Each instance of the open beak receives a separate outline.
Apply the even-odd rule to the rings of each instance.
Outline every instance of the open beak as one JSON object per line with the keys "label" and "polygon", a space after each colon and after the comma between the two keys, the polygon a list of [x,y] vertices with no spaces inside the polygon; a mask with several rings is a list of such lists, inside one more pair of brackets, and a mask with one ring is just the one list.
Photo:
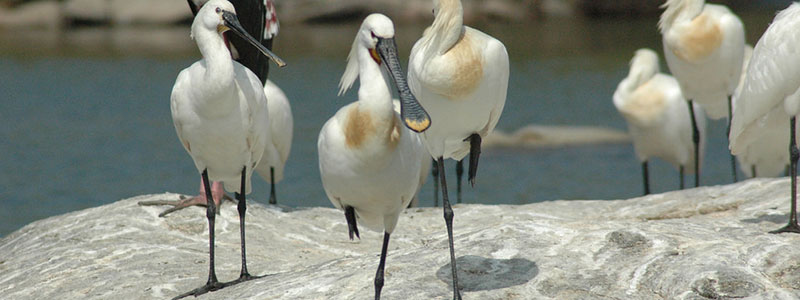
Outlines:
{"label": "open beak", "polygon": [[429,128],[431,121],[428,114],[411,92],[397,57],[397,47],[394,38],[378,38],[378,42],[376,47],[378,53],[388,69],[390,74],[394,81],[399,93],[401,108],[401,117],[408,128],[416,132],[422,132]]}
{"label": "open beak", "polygon": [[282,59],[262,45],[245,30],[240,23],[236,15],[232,13],[227,11],[223,11],[222,16],[225,23],[225,26],[235,33],[243,39],[251,44],[255,47],[266,56],[273,61],[276,65],[283,68],[286,64]]}

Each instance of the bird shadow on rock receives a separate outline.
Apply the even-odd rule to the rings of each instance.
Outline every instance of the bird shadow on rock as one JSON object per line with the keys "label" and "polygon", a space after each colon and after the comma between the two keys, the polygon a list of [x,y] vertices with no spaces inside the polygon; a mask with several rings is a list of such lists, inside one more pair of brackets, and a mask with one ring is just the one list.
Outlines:
{"label": "bird shadow on rock", "polygon": [[[523,284],[530,281],[538,275],[539,271],[537,264],[534,262],[523,258],[501,259],[486,258],[478,256],[467,255],[456,258],[456,264],[458,268],[458,280],[460,290],[468,292],[473,291],[500,289]],[[452,282],[452,271],[449,263],[440,268],[436,273],[438,279],[449,284]]]}

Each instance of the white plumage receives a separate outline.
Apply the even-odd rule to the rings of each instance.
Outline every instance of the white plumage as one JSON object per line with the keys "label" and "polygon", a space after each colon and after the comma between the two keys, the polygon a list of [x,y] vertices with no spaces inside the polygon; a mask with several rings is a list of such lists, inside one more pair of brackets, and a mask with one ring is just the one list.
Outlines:
{"label": "white plumage", "polygon": [[[658,57],[656,53],[649,49],[639,49],[630,63],[630,71],[627,77],[620,82],[613,96],[613,102],[620,114],[626,119],[636,154],[640,162],[645,162],[654,157],[660,158],[668,162],[677,168],[684,167],[684,172],[693,172],[694,149],[688,104],[682,95],[677,81],[671,76],[659,72]],[[695,104],[695,113],[699,122],[698,126],[703,137],[705,132],[705,120],[699,117],[703,114],[702,109]],[[701,154],[705,145],[701,142]]]}
{"label": "white plumage", "polygon": [[658,22],[662,34],[665,57],[670,70],[680,84],[684,96],[702,105],[710,118],[717,119],[728,116],[727,98],[734,93],[740,77],[744,48],[744,28],[741,20],[724,5],[706,4],[704,0],[667,0],[664,5],[666,9]]}
{"label": "white plumage", "polygon": [[[268,110],[265,96],[259,80],[255,74],[237,62],[233,61],[217,27],[220,17],[214,13],[198,14],[192,26],[192,36],[196,41],[204,58],[179,73],[172,91],[171,108],[174,123],[179,139],[192,158],[199,173],[207,169],[210,181],[222,181],[226,190],[241,193],[240,189],[242,169],[247,166],[245,195],[250,192],[250,175],[260,160],[265,150],[265,144],[270,138],[268,123]],[[233,6],[215,0],[230,10],[233,11]]]}
{"label": "white plumage", "polygon": [[[358,236],[357,221],[374,230],[384,230],[384,237],[379,267],[375,279],[375,299],[380,299],[380,293],[383,286],[383,273],[390,236],[398,222],[399,216],[419,190],[422,162],[427,155],[419,137],[404,125],[399,114],[393,108],[388,74],[395,74],[393,79],[399,90],[407,89],[396,55],[397,51],[394,40],[394,26],[389,18],[380,14],[372,14],[365,19],[356,36],[348,58],[348,63],[340,84],[340,96],[360,77],[358,101],[344,106],[324,124],[318,139],[319,168],[324,189],[333,205],[345,211],[351,239],[354,233]],[[416,100],[409,93],[401,93],[402,101],[415,104]],[[389,72],[384,72],[381,66],[386,66]]]}
{"label": "white plumage", "polygon": [[[221,34],[229,30],[240,36],[254,47],[280,65],[285,64],[246,32],[240,23],[230,2],[222,0],[211,0],[204,4],[195,17],[190,31],[204,58],[179,73],[171,94],[171,109],[174,126],[181,143],[192,158],[197,169],[201,175],[206,195],[207,207],[206,214],[209,226],[209,276],[205,285],[177,297],[196,296],[254,278],[246,271],[245,228],[246,194],[251,192],[251,174],[263,156],[277,156],[273,147],[267,147],[266,143],[270,140],[267,102],[261,82],[255,74],[233,59]],[[210,181],[221,181],[225,189],[237,193],[240,227],[242,268],[238,281],[223,285],[217,280],[214,261],[215,207]]]}
{"label": "white plumage", "polygon": [[[789,161],[789,153],[787,150],[789,146],[789,116],[780,110],[775,110],[763,119],[764,127],[772,129],[763,131],[757,138],[740,153],[736,156],[743,173],[749,177],[774,177],[783,175]],[[743,70],[736,94],[737,96],[741,93],[747,73],[746,71],[754,48],[750,45],[746,45],[743,66]],[[734,112],[736,109],[736,98],[734,98]]]}
{"label": "white plumage", "polygon": [[778,14],[755,46],[740,93],[736,97],[734,116],[730,136],[730,146],[732,153],[737,154],[743,153],[746,147],[752,144],[765,130],[772,130],[764,121],[769,115],[782,113],[787,116],[796,116],[800,105],[800,97],[789,97],[797,92],[800,87],[800,4],[795,3]]}
{"label": "white plumage", "polygon": [[274,157],[266,157],[257,165],[256,170],[260,176],[268,182],[273,183],[270,179],[270,168],[274,168],[274,175],[275,183],[280,182],[284,176],[284,168],[290,153],[293,134],[293,119],[290,102],[284,92],[271,80],[267,80],[264,86],[264,92],[266,96],[269,115],[269,125],[271,138],[267,145],[274,148],[275,152],[268,152],[278,154]]}
{"label": "white plumage", "polygon": [[[406,128],[393,108],[391,93],[385,75],[371,53],[375,48],[375,41],[371,34],[386,38],[394,37],[393,23],[383,15],[373,14],[364,20],[348,57],[348,66],[340,84],[342,94],[359,77],[360,83],[357,101],[343,107],[324,124],[318,139],[319,163],[323,186],[331,202],[338,208],[353,207],[360,222],[370,228],[390,233],[394,230],[400,214],[418,191],[421,163],[426,154],[417,134]],[[355,71],[356,77],[348,76]]]}
{"label": "white plumage", "polygon": [[432,121],[430,128],[422,133],[426,146],[433,157],[460,160],[469,152],[469,143],[463,140],[475,132],[484,137],[489,134],[497,124],[505,103],[509,74],[509,61],[505,46],[498,40],[480,31],[463,25],[462,7],[459,0],[442,0],[436,1],[434,22],[412,48],[409,60],[409,87],[431,117]]}
{"label": "white plumage", "polygon": [[[788,225],[771,233],[793,232],[800,233],[796,211],[796,167],[798,156],[796,137],[789,132],[796,130],[792,126],[800,109],[800,36],[800,4],[794,3],[778,14],[754,47],[742,88],[736,96],[735,108],[730,133],[730,149],[733,154],[738,155],[749,153],[749,147],[765,141],[758,140],[765,137],[765,133],[774,134],[781,131],[790,142],[788,147],[791,178],[791,207]],[[777,119],[791,118],[787,125]],[[774,126],[782,126],[790,131],[784,129]]]}

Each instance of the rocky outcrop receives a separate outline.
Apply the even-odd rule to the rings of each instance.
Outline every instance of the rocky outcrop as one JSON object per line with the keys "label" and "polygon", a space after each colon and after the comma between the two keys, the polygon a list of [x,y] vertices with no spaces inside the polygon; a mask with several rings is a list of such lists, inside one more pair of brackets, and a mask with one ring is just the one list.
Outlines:
{"label": "rocky outcrop", "polygon": [[510,147],[533,148],[548,148],[599,144],[622,143],[630,143],[630,136],[625,132],[607,128],[586,126],[560,126],[530,125],[519,129],[510,134],[499,130],[495,130],[483,140],[483,147]]}
{"label": "rocky outcrop", "polygon": [[[131,25],[154,24],[169,25],[190,21],[192,17],[186,1],[174,0],[132,0],[48,0],[26,1],[14,1],[15,5],[0,2],[0,27],[48,27],[73,24],[90,25]],[[338,22],[345,21],[358,22],[371,12],[380,12],[390,15],[397,23],[420,22],[430,22],[432,5],[432,0],[412,0],[404,1],[382,0],[369,1],[353,0],[298,0],[284,1],[276,0],[276,6],[280,20],[285,24]],[[563,15],[571,13],[574,0],[554,0],[532,1],[498,0],[492,1],[463,0],[465,19],[470,22],[481,20],[502,20],[508,22],[521,22],[549,15]]]}
{"label": "rocky outcrop", "polygon": [[[517,206],[485,205],[456,205],[455,210],[455,245],[464,299],[727,299],[798,299],[800,293],[800,234],[767,234],[787,221],[789,181],[785,179],[755,179],[732,185],[700,188],[617,201],[555,201]],[[171,297],[203,284],[207,275],[207,236],[203,208],[191,208],[162,218],[156,217],[162,208],[137,206],[137,201],[179,198],[173,193],[138,197],[35,222],[0,240],[0,295],[8,299],[159,299]],[[247,212],[248,256],[250,273],[268,276],[201,296],[205,299],[371,299],[373,292],[372,281],[378,261],[382,234],[363,229],[360,241],[349,241],[343,213],[330,208],[290,208],[252,204]],[[441,208],[416,208],[405,211],[390,243],[383,299],[450,299],[449,258]],[[225,204],[217,221],[217,271],[221,280],[235,280],[240,269],[238,219],[234,205]]]}

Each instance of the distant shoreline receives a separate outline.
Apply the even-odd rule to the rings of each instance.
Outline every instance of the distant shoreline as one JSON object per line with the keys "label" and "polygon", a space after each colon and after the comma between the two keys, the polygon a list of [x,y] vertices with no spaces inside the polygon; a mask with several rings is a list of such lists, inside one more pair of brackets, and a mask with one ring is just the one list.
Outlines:
{"label": "distant shoreline", "polygon": [[[140,0],[132,1],[98,0],[0,0],[0,29],[25,27],[54,28],[91,26],[166,25],[187,24],[191,22],[191,14],[185,1]],[[617,1],[585,0],[547,0],[533,1],[495,0],[489,1],[463,0],[465,21],[469,23],[485,21],[509,23],[522,23],[552,17],[629,18],[658,16],[663,0]],[[398,23],[428,23],[431,17],[431,0],[410,0],[401,2],[388,0],[362,1],[352,0],[277,0],[276,5],[280,21],[285,24],[324,24],[356,22],[372,12],[380,12],[388,15]],[[726,4],[737,10],[777,10],[786,5],[783,1],[761,1],[757,4],[746,0],[713,1]]]}

